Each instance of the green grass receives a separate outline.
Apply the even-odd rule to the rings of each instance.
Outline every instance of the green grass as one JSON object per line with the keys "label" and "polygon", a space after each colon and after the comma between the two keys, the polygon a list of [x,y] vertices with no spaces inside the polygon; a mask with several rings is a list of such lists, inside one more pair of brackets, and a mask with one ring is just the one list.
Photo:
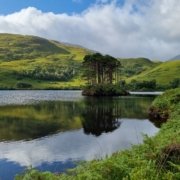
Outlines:
{"label": "green grass", "polygon": [[156,108],[160,108],[162,110],[169,109],[170,111],[170,113],[174,111],[174,109],[176,106],[180,101],[180,93],[179,88],[171,90],[170,90],[166,92],[162,95],[157,97],[154,101],[152,105],[152,106]]}
{"label": "green grass", "polygon": [[179,75],[180,69],[180,60],[175,60],[177,61],[170,61],[162,63],[155,67],[147,70],[138,75],[136,75],[127,79],[127,82],[131,82],[129,81],[134,80],[141,81],[146,80],[146,81],[155,79],[156,80],[158,84],[163,85],[169,85],[169,82],[176,78],[180,78],[180,73]]}
{"label": "green grass", "polygon": [[85,163],[72,170],[70,170],[65,174],[56,175],[49,172],[39,172],[33,169],[28,170],[22,175],[16,177],[17,180],[34,179],[42,180],[51,179],[70,180],[74,179],[81,180],[105,180],[103,179],[110,180],[130,180],[128,179],[135,180],[139,179],[148,180],[176,180],[180,179],[180,117],[180,101],[178,100],[180,92],[180,88],[168,91],[154,101],[152,106],[156,108],[162,108],[162,111],[167,103],[167,107],[171,109],[169,118],[167,123],[162,126],[158,134],[154,137],[148,138],[150,137],[145,136],[144,143],[140,145],[133,146],[132,149],[119,152],[115,153],[110,157],[103,160],[97,160]]}

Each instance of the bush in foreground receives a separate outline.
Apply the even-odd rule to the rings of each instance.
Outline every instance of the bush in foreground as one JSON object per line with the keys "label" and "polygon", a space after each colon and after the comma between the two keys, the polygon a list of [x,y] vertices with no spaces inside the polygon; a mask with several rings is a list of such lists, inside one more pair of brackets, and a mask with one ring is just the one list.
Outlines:
{"label": "bush in foreground", "polygon": [[178,108],[175,109],[175,107],[177,107],[180,101],[180,88],[178,88],[176,89],[170,90],[166,92],[162,95],[156,98],[153,103],[149,110],[149,114],[151,119],[162,121],[166,121],[169,117],[172,112],[177,111],[178,111]]}

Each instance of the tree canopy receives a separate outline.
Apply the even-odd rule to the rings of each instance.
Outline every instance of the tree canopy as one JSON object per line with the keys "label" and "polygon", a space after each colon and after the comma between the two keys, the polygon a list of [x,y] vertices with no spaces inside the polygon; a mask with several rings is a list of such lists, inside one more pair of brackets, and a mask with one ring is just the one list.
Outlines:
{"label": "tree canopy", "polygon": [[84,58],[83,64],[84,70],[84,75],[86,78],[88,82],[88,84],[92,85],[97,84],[113,84],[113,82],[117,82],[118,78],[118,72],[119,68],[121,65],[119,61],[115,58],[111,56],[107,55],[105,55],[105,56],[99,53],[94,53],[96,54],[86,55]]}

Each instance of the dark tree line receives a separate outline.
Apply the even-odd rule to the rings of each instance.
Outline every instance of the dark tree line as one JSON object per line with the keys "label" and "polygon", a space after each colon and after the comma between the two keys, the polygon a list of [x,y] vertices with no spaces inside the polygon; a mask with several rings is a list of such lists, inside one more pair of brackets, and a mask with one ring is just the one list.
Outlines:
{"label": "dark tree line", "polygon": [[90,55],[86,55],[84,58],[83,66],[84,68],[84,75],[86,78],[88,82],[88,84],[92,85],[103,84],[113,84],[114,80],[116,83],[118,80],[118,74],[119,68],[121,65],[119,61],[115,58],[111,56],[107,55],[104,56],[99,53],[97,53]]}
{"label": "dark tree line", "polygon": [[71,79],[72,79],[76,72],[74,68],[72,67],[64,67],[60,68],[56,67],[43,67],[38,66],[33,69],[29,70],[25,70],[20,72],[14,72],[14,75],[20,80],[24,78],[29,78],[41,80],[54,81],[67,81]]}
{"label": "dark tree line", "polygon": [[156,80],[144,81],[140,81],[132,80],[130,84],[128,86],[130,87],[127,87],[133,90],[141,90],[146,89],[144,90],[148,89],[146,90],[152,90],[156,89],[157,85]]}

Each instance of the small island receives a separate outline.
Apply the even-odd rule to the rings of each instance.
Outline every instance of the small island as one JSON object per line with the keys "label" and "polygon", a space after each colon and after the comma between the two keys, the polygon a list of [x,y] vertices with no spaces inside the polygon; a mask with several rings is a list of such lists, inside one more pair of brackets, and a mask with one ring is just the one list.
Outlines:
{"label": "small island", "polygon": [[120,61],[113,57],[108,55],[103,55],[99,53],[95,53],[95,54],[86,55],[84,58],[83,65],[83,75],[87,82],[87,85],[83,88],[82,95],[87,96],[117,96],[128,95],[129,93],[122,87],[118,84],[119,80],[119,73],[121,65]]}

